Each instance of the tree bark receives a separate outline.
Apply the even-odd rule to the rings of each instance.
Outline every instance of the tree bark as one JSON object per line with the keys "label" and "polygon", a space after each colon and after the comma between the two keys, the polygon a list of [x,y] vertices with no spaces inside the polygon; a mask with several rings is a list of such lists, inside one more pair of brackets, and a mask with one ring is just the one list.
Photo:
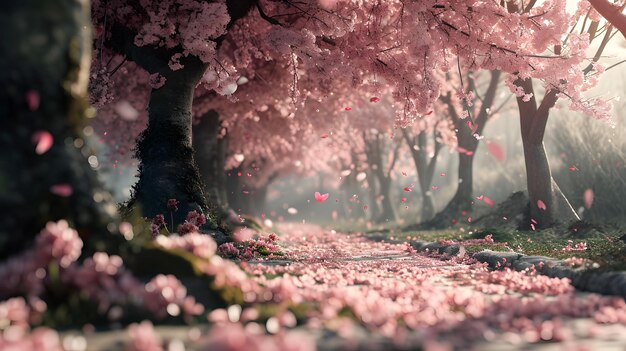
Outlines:
{"label": "tree bark", "polygon": [[[196,58],[188,56],[183,68],[172,72],[167,65],[159,67],[159,71],[167,80],[162,87],[152,90],[148,108],[149,120],[147,128],[138,139],[136,156],[140,161],[138,183],[133,187],[133,195],[128,205],[131,208],[139,206],[143,216],[151,218],[159,214],[169,212],[167,205],[168,198],[179,200],[178,211],[173,213],[174,226],[183,223],[189,211],[208,212],[208,206],[204,195],[202,183],[192,147],[192,114],[191,109],[194,90],[205,69],[205,65]],[[151,58],[140,57],[139,62]]]}
{"label": "tree bark", "polygon": [[[140,160],[139,179],[133,190],[133,195],[127,205],[127,213],[139,209],[144,217],[153,217],[158,214],[169,212],[166,201],[173,198],[179,201],[178,211],[174,213],[172,226],[176,226],[184,221],[188,212],[193,210],[206,213],[209,209],[203,191],[203,187],[192,146],[192,121],[191,106],[195,87],[208,66],[197,57],[190,55],[184,57],[179,61],[184,67],[172,72],[168,64],[172,55],[181,51],[180,47],[169,49],[147,46],[139,47],[134,44],[135,34],[124,27],[124,24],[117,23],[113,25],[111,39],[106,43],[116,51],[123,54],[151,74],[158,74],[166,79],[165,84],[159,88],[152,89],[148,109],[149,123],[147,128],[138,139],[136,156]],[[232,26],[237,20],[245,16],[257,2],[253,0],[228,0],[226,4],[231,18],[228,27]],[[225,36],[223,36],[214,40],[219,48]],[[215,227],[215,222],[207,221]]]}
{"label": "tree bark", "polygon": [[[448,106],[448,110],[458,132],[457,137],[459,149],[458,176],[458,186],[454,196],[442,211],[437,214],[432,220],[427,223],[428,227],[441,228],[449,226],[453,220],[458,220],[462,213],[471,211],[473,207],[473,162],[474,156],[479,144],[478,140],[473,134],[483,135],[482,134],[491,114],[490,110],[495,100],[501,72],[497,71],[491,71],[491,75],[490,82],[485,92],[480,111],[473,121],[474,127],[470,129],[466,123],[470,120],[465,119],[461,119],[452,103],[449,95],[441,98]],[[468,78],[471,90],[475,90],[474,81],[468,75]]]}
{"label": "tree bark", "polygon": [[589,3],[593,6],[595,10],[599,13],[608,21],[621,32],[626,39],[626,16],[622,13],[624,6],[617,6],[608,0],[589,0]]}
{"label": "tree bark", "polygon": [[415,166],[422,196],[422,209],[420,221],[424,222],[431,219],[434,215],[435,206],[431,190],[431,186],[438,155],[442,145],[436,141],[436,133],[432,133],[435,145],[434,154],[429,160],[427,153],[427,135],[426,131],[422,131],[413,139],[407,130],[403,129],[403,135],[411,153]]}
{"label": "tree bark", "polygon": [[380,223],[388,221],[395,222],[397,219],[395,210],[393,205],[391,201],[390,191],[391,185],[391,179],[386,178],[381,181],[379,178],[380,184],[380,193],[381,197],[382,212],[379,216],[376,221]]}
{"label": "tree bark", "polygon": [[553,226],[557,221],[564,222],[580,219],[562,193],[556,190],[555,183],[552,178],[549,164],[543,143],[544,136],[550,110],[555,104],[558,98],[556,90],[550,90],[546,92],[540,105],[538,107],[534,94],[532,80],[527,78],[526,80],[517,80],[516,84],[523,88],[526,94],[533,93],[529,101],[525,102],[521,97],[517,98],[519,112],[527,180],[527,188],[530,202],[529,207],[529,217],[525,227],[538,229]]}
{"label": "tree bark", "polygon": [[[0,78],[0,117],[2,125],[0,129],[0,148],[5,151],[0,154],[0,211],[3,215],[0,230],[0,257],[4,258],[27,247],[48,221],[66,219],[76,228],[85,242],[87,249],[105,249],[104,241],[110,238],[106,225],[114,221],[115,207],[108,193],[101,185],[86,159],[87,150],[75,147],[74,140],[84,138],[83,129],[87,115],[94,115],[88,104],[87,89],[91,51],[91,26],[88,1],[80,0],[26,0],[4,2],[0,7]],[[33,140],[38,132],[50,133],[53,138],[51,149],[36,154]],[[60,186],[72,192],[66,196],[54,190]]]}
{"label": "tree bark", "polygon": [[226,183],[228,202],[232,209],[239,213],[240,213],[245,204],[242,198],[241,177],[237,175],[242,173],[242,167],[238,167],[228,171],[229,176],[227,176]]}
{"label": "tree bark", "polygon": [[368,208],[371,221],[375,221],[379,218],[381,214],[381,210],[378,203],[377,198],[378,193],[377,188],[376,179],[374,175],[374,172],[370,170],[367,177],[368,181],[369,197],[369,203]]}
{"label": "tree bark", "polygon": [[199,123],[193,126],[193,146],[196,153],[196,159],[201,177],[201,181],[210,206],[214,206],[219,212],[225,211],[228,205],[228,200],[224,197],[226,185],[225,169],[225,154],[223,138],[219,138],[220,122],[218,112],[211,110],[200,118]]}

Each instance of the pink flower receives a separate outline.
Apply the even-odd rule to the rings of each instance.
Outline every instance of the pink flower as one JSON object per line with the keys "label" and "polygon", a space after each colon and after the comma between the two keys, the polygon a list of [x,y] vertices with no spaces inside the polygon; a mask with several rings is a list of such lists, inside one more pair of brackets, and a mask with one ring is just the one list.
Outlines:
{"label": "pink flower", "polygon": [[125,351],[161,351],[163,350],[161,338],[156,333],[152,324],[150,321],[144,321],[139,324],[131,324],[128,328],[128,332],[131,340],[125,345]]}
{"label": "pink flower", "polygon": [[191,233],[198,232],[199,228],[194,224],[189,222],[186,222],[178,226],[178,234],[183,235]]}
{"label": "pink flower", "polygon": [[152,222],[154,224],[158,226],[164,225],[165,223],[164,215],[162,214],[157,214],[154,218]]}
{"label": "pink flower", "polygon": [[178,201],[175,199],[169,199],[167,202],[167,207],[170,211],[174,212],[178,211],[178,207],[179,201]]}
{"label": "pink flower", "polygon": [[218,248],[219,252],[226,256],[231,257],[235,257],[239,255],[239,251],[233,244],[233,243],[228,242],[230,243],[225,243],[219,246]]}

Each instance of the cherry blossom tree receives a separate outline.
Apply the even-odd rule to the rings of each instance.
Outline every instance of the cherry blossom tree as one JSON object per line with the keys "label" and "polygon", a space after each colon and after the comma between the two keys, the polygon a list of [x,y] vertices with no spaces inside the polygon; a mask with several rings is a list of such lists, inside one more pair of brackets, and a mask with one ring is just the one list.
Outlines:
{"label": "cherry blossom tree", "polygon": [[[476,81],[475,73],[469,72],[465,75],[465,79],[461,76],[455,75],[456,79],[448,78],[448,89],[440,98],[445,115],[453,126],[456,133],[456,151],[458,151],[458,187],[453,197],[445,207],[429,224],[438,227],[444,227],[450,225],[452,219],[458,218],[461,212],[471,210],[473,202],[473,160],[485,127],[489,120],[498,112],[499,108],[494,106],[501,75],[500,71],[491,71],[486,86],[481,88]],[[463,87],[464,80],[467,84]]]}
{"label": "cherry blossom tree", "polygon": [[94,114],[88,103],[87,90],[91,43],[88,1],[63,0],[52,3],[43,0],[3,4],[0,14],[0,29],[6,34],[0,44],[2,51],[0,62],[5,69],[0,74],[0,104],[3,126],[0,131],[0,146],[5,150],[0,158],[0,205],[3,215],[3,224],[0,228],[0,257],[5,258],[31,244],[35,234],[49,221],[63,219],[70,221],[90,247],[93,240],[110,236],[106,226],[113,221],[115,208],[108,193],[103,189],[87,159],[89,150],[83,146],[85,121]]}
{"label": "cherry blossom tree", "polygon": [[[192,139],[191,131],[192,121],[191,107],[195,88],[209,67],[221,65],[216,53],[228,27],[246,15],[255,1],[224,1],[208,2],[188,0],[152,1],[119,0],[111,1],[97,1],[93,2],[93,22],[101,36],[95,39],[100,52],[109,50],[119,54],[150,74],[151,89],[148,106],[148,127],[140,136],[137,146],[137,156],[140,161],[139,179],[128,205],[130,209],[140,206],[143,215],[151,217],[164,211],[168,199],[175,198],[179,201],[180,211],[176,211],[175,222],[180,224],[190,210],[204,211],[208,209],[191,145]],[[214,79],[209,88],[227,93],[234,82],[228,79]],[[111,71],[104,70],[102,82]]]}
{"label": "cherry blossom tree", "polygon": [[[550,168],[543,143],[546,127],[550,113],[560,98],[567,98],[570,103],[570,109],[580,111],[595,118],[609,120],[611,107],[606,101],[596,98],[584,98],[582,93],[595,85],[600,74],[604,71],[604,67],[598,64],[602,52],[612,37],[613,26],[608,23],[600,27],[599,16],[593,12],[588,3],[580,3],[576,15],[572,17],[570,26],[576,28],[577,23],[584,15],[592,20],[587,24],[585,20],[581,25],[580,34],[576,34],[573,30],[554,47],[555,53],[561,55],[565,65],[570,68],[564,72],[559,69],[545,69],[542,80],[545,88],[543,99],[539,103],[534,88],[533,79],[522,75],[513,75],[514,81],[509,80],[508,84],[514,89],[519,111],[527,179],[527,186],[530,202],[530,217],[527,224],[530,228],[542,228],[552,225],[556,222],[567,222],[579,218],[552,178]],[[585,59],[585,53],[590,41],[597,37],[603,37],[592,59]]]}
{"label": "cherry blossom tree", "polygon": [[626,15],[623,14],[624,5],[620,5],[606,0],[588,0],[595,10],[600,14],[617,29],[621,32],[624,37],[626,37]]}
{"label": "cherry blossom tree", "polygon": [[456,148],[456,136],[446,113],[439,108],[442,104],[438,103],[434,105],[435,109],[428,118],[424,118],[415,122],[412,126],[401,129],[403,137],[409,149],[410,154],[414,164],[422,197],[422,206],[420,222],[424,222],[431,219],[435,213],[435,205],[433,199],[431,186],[433,181],[435,169],[440,151],[446,145],[453,148]]}

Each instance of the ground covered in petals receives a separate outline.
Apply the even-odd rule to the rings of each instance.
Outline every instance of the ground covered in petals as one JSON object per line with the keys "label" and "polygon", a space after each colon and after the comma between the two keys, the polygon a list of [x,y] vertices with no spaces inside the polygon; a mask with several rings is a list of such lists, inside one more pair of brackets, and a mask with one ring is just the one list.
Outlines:
{"label": "ground covered in petals", "polygon": [[[503,266],[493,270],[475,260],[464,250],[453,256],[431,252],[417,252],[408,243],[377,240],[364,233],[343,233],[303,224],[282,224],[276,232],[252,237],[244,242],[218,247],[210,236],[193,232],[183,236],[157,236],[148,246],[174,253],[191,262],[197,275],[179,280],[173,275],[161,274],[149,280],[136,277],[125,269],[121,257],[97,253],[93,257],[77,261],[82,245],[75,233],[62,222],[50,224],[41,234],[34,249],[14,258],[0,267],[4,301],[0,302],[0,350],[88,350],[123,349],[137,351],[168,350],[325,350],[342,349],[365,350],[409,350],[420,348],[427,350],[509,350],[530,348],[580,350],[612,349],[621,350],[626,342],[626,304],[621,297],[604,296],[576,291],[567,279],[550,278],[539,274],[532,268],[519,272]],[[70,307],[95,306],[98,315],[109,321],[106,328],[77,322],[70,323],[70,331],[59,332],[48,328],[61,309],[54,302],[67,294]],[[500,244],[488,236],[475,239],[470,243],[496,247]],[[207,304],[209,290],[221,294],[221,303]],[[185,326],[170,326],[175,319]],[[130,309],[141,311],[132,315]]]}

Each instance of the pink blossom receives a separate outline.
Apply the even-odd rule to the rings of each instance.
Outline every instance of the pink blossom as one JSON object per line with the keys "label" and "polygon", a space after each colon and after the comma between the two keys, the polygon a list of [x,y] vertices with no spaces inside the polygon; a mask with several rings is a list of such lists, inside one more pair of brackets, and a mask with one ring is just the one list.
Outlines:
{"label": "pink blossom", "polygon": [[128,328],[128,332],[131,340],[125,345],[125,351],[163,351],[162,343],[151,322],[149,321],[142,321],[144,322],[131,324]]}

